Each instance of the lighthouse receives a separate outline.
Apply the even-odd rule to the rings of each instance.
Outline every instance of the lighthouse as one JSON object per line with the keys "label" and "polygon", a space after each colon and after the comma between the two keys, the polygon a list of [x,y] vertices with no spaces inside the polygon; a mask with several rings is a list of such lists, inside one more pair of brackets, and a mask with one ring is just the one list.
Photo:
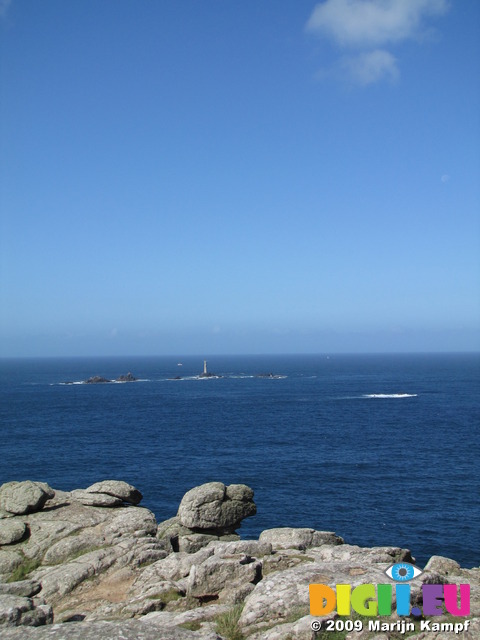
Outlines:
{"label": "lighthouse", "polygon": [[207,362],[205,359],[204,362],[203,372],[199,374],[198,378],[218,378],[222,376],[217,376],[216,374],[208,372],[207,367]]}

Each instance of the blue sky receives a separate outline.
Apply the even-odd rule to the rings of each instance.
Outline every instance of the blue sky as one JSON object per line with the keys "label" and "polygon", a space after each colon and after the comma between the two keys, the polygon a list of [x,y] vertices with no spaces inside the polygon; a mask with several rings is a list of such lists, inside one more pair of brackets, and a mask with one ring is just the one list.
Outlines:
{"label": "blue sky", "polygon": [[410,351],[480,350],[480,41],[480,3],[476,0],[329,0],[162,1],[132,0],[0,0],[1,80],[0,128],[1,282],[0,352],[2,356]]}

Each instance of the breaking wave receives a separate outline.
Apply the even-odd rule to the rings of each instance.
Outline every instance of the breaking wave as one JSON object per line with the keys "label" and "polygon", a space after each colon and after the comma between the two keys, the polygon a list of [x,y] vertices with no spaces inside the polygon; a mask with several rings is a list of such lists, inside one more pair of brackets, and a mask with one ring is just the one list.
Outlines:
{"label": "breaking wave", "polygon": [[393,398],[404,398],[417,397],[418,394],[399,393],[396,393],[392,394],[365,394],[361,397],[368,398],[390,399]]}

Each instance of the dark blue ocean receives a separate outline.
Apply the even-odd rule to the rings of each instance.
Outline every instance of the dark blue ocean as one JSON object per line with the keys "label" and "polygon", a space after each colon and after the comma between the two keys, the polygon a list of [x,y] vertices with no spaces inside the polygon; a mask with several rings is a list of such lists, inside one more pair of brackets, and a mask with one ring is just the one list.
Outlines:
{"label": "dark blue ocean", "polygon": [[[409,548],[421,566],[434,554],[449,556],[467,567],[480,565],[480,443],[480,356],[476,354],[439,355],[222,356],[208,358],[208,368],[223,378],[193,379],[204,367],[200,357],[25,359],[0,361],[0,481],[31,479],[45,481],[57,489],[83,488],[103,478],[122,479],[134,485],[144,493],[143,505],[152,509],[160,521],[175,515],[182,496],[189,489],[204,482],[245,483],[254,488],[258,514],[242,523],[241,537],[256,537],[265,527],[302,526],[334,531],[350,543],[362,545],[396,545]],[[130,371],[140,380],[134,383],[90,385],[61,383],[79,382],[93,375],[115,378]],[[267,378],[255,376],[269,371],[282,377]]]}

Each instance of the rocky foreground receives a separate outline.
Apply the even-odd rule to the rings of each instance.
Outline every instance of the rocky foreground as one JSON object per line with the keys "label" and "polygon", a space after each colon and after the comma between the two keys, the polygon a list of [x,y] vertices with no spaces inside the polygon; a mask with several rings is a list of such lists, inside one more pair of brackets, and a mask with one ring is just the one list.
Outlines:
{"label": "rocky foreground", "polygon": [[[395,561],[414,562],[409,550],[393,547],[362,548],[347,544],[332,532],[285,528],[265,530],[258,540],[241,540],[236,532],[242,520],[256,513],[252,490],[244,485],[229,485],[213,482],[194,488],[183,497],[176,516],[158,524],[152,512],[139,506],[142,494],[126,482],[108,480],[71,492],[54,490],[42,482],[12,482],[0,486],[0,637],[5,640],[94,640],[242,640],[285,640],[342,637],[326,631],[314,632],[311,628],[308,587],[309,583],[338,584],[386,583],[385,569]],[[412,582],[412,602],[421,606],[421,583],[469,583],[471,587],[471,613],[469,627],[460,638],[480,639],[480,569],[463,569],[454,561],[434,555],[427,564],[423,574]],[[404,637],[396,631],[371,632],[366,628],[359,632],[344,632],[344,637],[383,640]],[[410,639],[450,640],[459,636],[447,631],[419,631],[420,625]]]}

